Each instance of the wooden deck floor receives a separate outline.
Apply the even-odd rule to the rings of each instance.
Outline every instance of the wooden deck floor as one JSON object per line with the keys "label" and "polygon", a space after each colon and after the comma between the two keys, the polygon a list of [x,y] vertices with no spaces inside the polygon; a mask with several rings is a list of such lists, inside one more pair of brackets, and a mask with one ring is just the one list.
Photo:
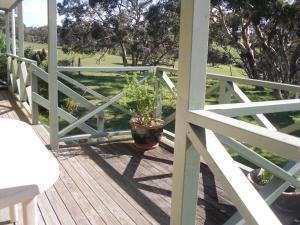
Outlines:
{"label": "wooden deck floor", "polygon": [[[113,225],[130,224],[134,225],[161,224],[169,224],[170,215],[173,154],[160,147],[154,150],[143,153],[135,150],[131,141],[105,144],[100,144],[88,146],[66,147],[54,153],[60,163],[60,178],[53,187],[38,197],[39,219],[39,225],[98,225],[102,224]],[[213,175],[206,166],[202,164],[201,168],[202,172],[199,181],[199,194],[197,212],[197,224],[213,225],[222,224],[228,217],[234,213],[235,209],[220,186],[214,179]],[[13,98],[5,91],[0,91],[0,117],[4,117],[22,120],[28,122],[27,118],[17,106]],[[39,126],[33,126],[37,133],[46,145],[49,141],[47,132]],[[8,209],[1,209],[0,214],[0,225],[8,224]]]}

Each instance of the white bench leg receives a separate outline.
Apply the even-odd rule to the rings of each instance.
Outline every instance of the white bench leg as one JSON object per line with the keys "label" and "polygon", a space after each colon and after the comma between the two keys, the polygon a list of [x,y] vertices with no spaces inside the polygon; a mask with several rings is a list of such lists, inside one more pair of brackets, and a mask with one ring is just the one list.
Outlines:
{"label": "white bench leg", "polygon": [[31,200],[22,203],[23,209],[23,224],[26,225],[38,225],[37,207],[37,202],[36,197]]}
{"label": "white bench leg", "polygon": [[13,223],[19,222],[18,221],[18,205],[16,204],[17,205],[10,206],[9,209],[10,222]]}

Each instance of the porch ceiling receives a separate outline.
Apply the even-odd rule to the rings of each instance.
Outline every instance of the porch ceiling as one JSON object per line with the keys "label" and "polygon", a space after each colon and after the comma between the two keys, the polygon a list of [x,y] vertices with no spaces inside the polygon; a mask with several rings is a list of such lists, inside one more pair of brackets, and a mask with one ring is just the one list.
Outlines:
{"label": "porch ceiling", "polygon": [[19,2],[23,0],[1,0],[0,3],[0,9],[5,10],[9,10],[13,7]]}

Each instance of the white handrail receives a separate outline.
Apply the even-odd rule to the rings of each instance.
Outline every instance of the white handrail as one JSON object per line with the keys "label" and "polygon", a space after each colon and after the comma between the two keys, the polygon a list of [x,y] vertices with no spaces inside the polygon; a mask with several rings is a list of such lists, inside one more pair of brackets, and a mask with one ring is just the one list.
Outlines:
{"label": "white handrail", "polygon": [[210,168],[219,181],[221,181],[223,187],[226,191],[230,198],[243,216],[248,224],[255,224],[259,225],[266,224],[281,224],[278,219],[244,175],[235,163],[227,151],[212,132],[207,130],[205,131],[205,139],[203,142],[197,132],[197,128],[194,128],[188,125],[187,134],[188,137]]}
{"label": "white handrail", "polygon": [[121,67],[65,67],[59,66],[58,69],[58,71],[63,72],[82,72],[86,71],[93,72],[123,72],[140,71],[147,71],[156,69],[156,67],[152,66],[139,66]]}
{"label": "white handrail", "polygon": [[228,117],[215,113],[203,110],[195,110],[190,112],[186,115],[188,123],[194,124],[201,127],[209,129],[215,132],[225,136],[231,137],[237,140],[262,148],[279,155],[287,159],[300,162],[300,138],[299,138],[286,134],[275,131],[272,131],[262,127],[244,122],[239,120]]}

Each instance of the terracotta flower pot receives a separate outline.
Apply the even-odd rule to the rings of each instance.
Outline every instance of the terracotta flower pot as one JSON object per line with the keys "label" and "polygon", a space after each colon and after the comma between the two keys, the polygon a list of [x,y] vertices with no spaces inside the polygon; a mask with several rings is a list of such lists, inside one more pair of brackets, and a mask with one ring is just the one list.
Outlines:
{"label": "terracotta flower pot", "polygon": [[[299,219],[300,217],[300,192],[295,192],[295,190],[293,187],[289,187],[286,191],[281,194],[279,198],[271,205],[271,208],[283,225],[290,225],[294,223],[295,219]],[[261,185],[255,182],[254,175],[255,177],[258,173],[254,170],[247,175],[248,179],[253,186],[254,186],[257,191],[260,191],[263,187],[263,185]]]}
{"label": "terracotta flower pot", "polygon": [[272,204],[272,208],[275,213],[282,223],[282,224],[287,225],[293,224],[294,220],[300,218],[300,192],[296,192],[294,191],[288,192],[288,190],[284,192],[283,192],[279,198]]}
{"label": "terracotta flower pot", "polygon": [[257,170],[252,170],[251,172],[247,174],[247,177],[250,182],[254,188],[258,191],[260,191],[263,187],[263,185],[261,185],[256,182],[255,181],[254,176],[258,175],[257,174]]}
{"label": "terracotta flower pot", "polygon": [[131,129],[131,133],[135,143],[136,147],[137,147],[143,150],[149,150],[154,148],[157,147],[160,140],[163,132],[164,123],[162,120],[159,125],[153,126],[148,126],[142,125],[132,121],[130,121]]}

